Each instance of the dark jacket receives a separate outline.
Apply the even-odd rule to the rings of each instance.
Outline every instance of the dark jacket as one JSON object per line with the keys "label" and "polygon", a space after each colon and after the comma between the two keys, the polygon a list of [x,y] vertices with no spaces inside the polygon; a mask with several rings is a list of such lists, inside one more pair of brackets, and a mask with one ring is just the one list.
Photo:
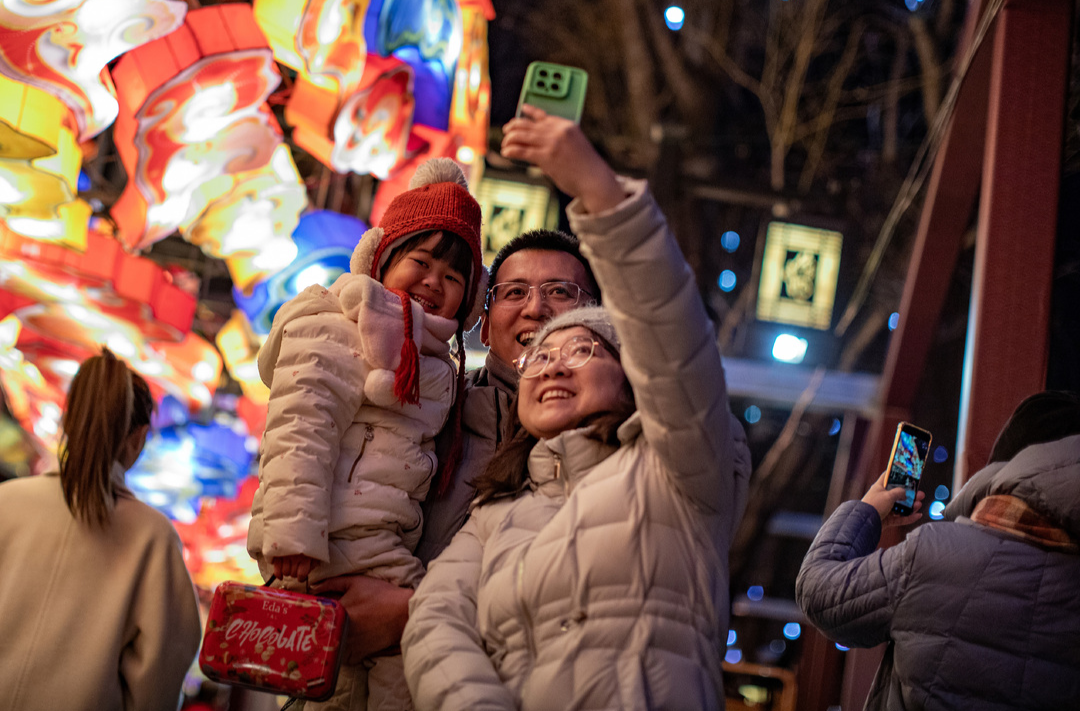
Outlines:
{"label": "dark jacket", "polygon": [[841,505],[820,531],[804,561],[797,582],[797,600],[809,619],[831,638],[847,646],[868,647],[890,643],[865,706],[869,709],[977,709],[984,711],[1011,709],[1080,709],[1080,555],[1053,550],[1022,540],[1011,533],[979,524],[967,518],[979,500],[988,495],[1015,495],[1074,539],[1080,541],[1080,435],[1025,449],[1008,463],[991,465],[972,477],[947,513],[957,520],[927,523],[911,533],[904,542],[885,550],[876,550],[881,528],[880,517],[870,505],[855,500]]}

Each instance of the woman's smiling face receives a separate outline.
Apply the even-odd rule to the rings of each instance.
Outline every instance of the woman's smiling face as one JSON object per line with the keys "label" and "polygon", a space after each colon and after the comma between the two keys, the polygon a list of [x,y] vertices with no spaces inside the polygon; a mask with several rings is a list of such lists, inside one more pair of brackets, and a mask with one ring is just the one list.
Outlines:
{"label": "woman's smiling face", "polygon": [[576,336],[584,336],[598,341],[590,360],[581,367],[572,369],[567,367],[557,351],[550,352],[550,361],[538,376],[520,379],[518,398],[518,416],[525,429],[536,438],[548,438],[577,427],[590,416],[615,410],[624,397],[625,375],[619,361],[602,344],[599,338],[585,327],[576,326],[551,333],[540,346],[547,348],[556,349]]}

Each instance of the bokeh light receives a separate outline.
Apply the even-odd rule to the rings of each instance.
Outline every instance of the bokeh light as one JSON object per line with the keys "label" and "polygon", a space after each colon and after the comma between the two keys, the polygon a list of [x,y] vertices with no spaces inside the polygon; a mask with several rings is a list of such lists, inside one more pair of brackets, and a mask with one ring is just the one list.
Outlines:
{"label": "bokeh light", "polygon": [[746,409],[744,413],[744,419],[751,424],[757,423],[761,418],[761,410],[756,406],[752,405]]}
{"label": "bokeh light", "polygon": [[665,22],[668,28],[673,31],[677,31],[681,29],[685,20],[685,13],[681,7],[677,6],[669,6],[664,13]]}
{"label": "bokeh light", "polygon": [[801,625],[796,622],[789,622],[784,625],[783,630],[783,634],[787,639],[792,640],[798,639],[801,635]]}
{"label": "bokeh light", "polygon": [[718,285],[720,289],[726,292],[729,292],[733,290],[737,282],[737,278],[734,272],[730,270],[724,270],[720,275],[718,279]]}
{"label": "bokeh light", "polygon": [[730,253],[735,251],[739,246],[740,242],[740,238],[739,234],[733,231],[726,231],[721,236],[721,245],[723,249]]}

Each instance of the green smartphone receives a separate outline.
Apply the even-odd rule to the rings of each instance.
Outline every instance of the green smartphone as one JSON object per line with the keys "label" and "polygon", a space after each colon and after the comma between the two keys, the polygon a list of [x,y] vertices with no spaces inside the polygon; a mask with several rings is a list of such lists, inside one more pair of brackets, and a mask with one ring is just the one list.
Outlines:
{"label": "green smartphone", "polygon": [[529,64],[520,96],[516,115],[520,118],[522,105],[527,104],[537,107],[549,113],[580,123],[585,99],[588,77],[587,72],[580,68],[539,61],[535,61]]}

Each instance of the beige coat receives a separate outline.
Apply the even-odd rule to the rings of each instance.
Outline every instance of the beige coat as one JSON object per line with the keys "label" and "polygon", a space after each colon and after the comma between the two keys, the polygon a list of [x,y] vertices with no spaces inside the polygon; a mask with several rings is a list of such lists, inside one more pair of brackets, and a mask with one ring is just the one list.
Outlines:
{"label": "beige coat", "polygon": [[71,517],[56,475],[13,480],[0,485],[0,597],[0,708],[22,711],[174,711],[178,705],[182,681],[197,652],[201,631],[197,602],[175,529],[163,515],[126,494],[117,501],[109,528],[93,529]]}
{"label": "beige coat", "polygon": [[728,549],[745,506],[751,464],[744,434],[729,410],[721,359],[693,277],[643,182],[627,181],[628,199],[607,213],[587,217],[570,205],[571,223],[594,270],[622,344],[621,361],[635,393],[638,410],[619,430],[619,448],[593,441],[584,430],[571,430],[537,443],[528,461],[528,491],[478,507],[445,551],[434,562],[410,603],[410,618],[402,640],[406,676],[417,709],[715,709],[724,707],[721,666],[729,609]]}
{"label": "beige coat", "polygon": [[420,403],[401,406],[392,395],[394,369],[399,361],[404,335],[401,301],[373,278],[349,273],[342,275],[329,290],[314,285],[281,308],[259,356],[260,371],[271,392],[260,463],[260,485],[254,498],[247,548],[267,578],[271,572],[270,558],[300,553],[322,562],[310,576],[313,582],[343,574],[364,573],[402,585],[416,585],[424,568],[413,555],[422,527],[421,506],[437,467],[433,438],[446,421],[456,385],[456,373],[447,352],[457,322],[424,313],[420,305],[412,303],[413,335],[419,351]]}

